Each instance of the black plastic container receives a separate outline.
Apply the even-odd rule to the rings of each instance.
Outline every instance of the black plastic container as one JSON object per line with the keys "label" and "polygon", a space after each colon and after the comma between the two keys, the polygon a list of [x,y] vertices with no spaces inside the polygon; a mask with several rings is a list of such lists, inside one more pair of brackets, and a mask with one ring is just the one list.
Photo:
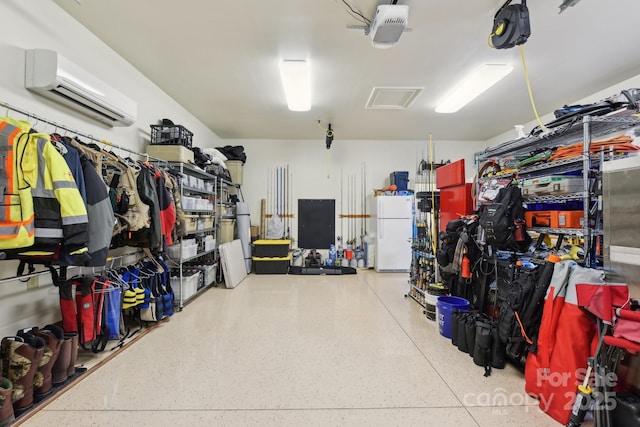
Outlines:
{"label": "black plastic container", "polygon": [[291,256],[279,258],[269,258],[253,257],[253,262],[254,270],[256,274],[287,274],[290,262]]}
{"label": "black plastic container", "polygon": [[192,149],[192,141],[193,133],[180,125],[151,125],[151,145],[181,145]]}
{"label": "black plastic container", "polygon": [[289,249],[291,242],[290,240],[266,240],[257,240],[253,242],[254,248],[254,256],[259,257],[285,257],[288,255]]}

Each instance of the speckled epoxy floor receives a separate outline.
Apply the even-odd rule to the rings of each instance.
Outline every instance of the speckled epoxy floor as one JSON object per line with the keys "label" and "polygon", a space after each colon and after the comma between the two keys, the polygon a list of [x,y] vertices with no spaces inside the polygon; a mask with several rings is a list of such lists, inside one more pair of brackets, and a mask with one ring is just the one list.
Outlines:
{"label": "speckled epoxy floor", "polygon": [[204,293],[172,318],[132,344],[23,423],[28,426],[179,426],[250,425],[297,426],[318,425],[371,426],[404,425],[458,426],[559,426],[553,420],[538,410],[536,402],[525,396],[523,375],[510,366],[485,379],[482,369],[438,334],[437,325],[424,317],[421,306],[403,296],[407,289],[407,274],[379,274],[372,271],[360,271],[356,276],[279,276],[251,275],[235,289],[213,288]]}

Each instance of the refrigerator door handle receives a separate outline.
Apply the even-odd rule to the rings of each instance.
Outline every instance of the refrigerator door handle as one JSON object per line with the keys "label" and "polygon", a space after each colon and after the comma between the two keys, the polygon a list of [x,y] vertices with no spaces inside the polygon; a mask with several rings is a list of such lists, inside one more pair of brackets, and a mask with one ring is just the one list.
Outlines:
{"label": "refrigerator door handle", "polygon": [[384,238],[383,231],[384,227],[381,226],[380,221],[378,218],[378,227],[377,227],[379,234],[379,238],[382,239]]}

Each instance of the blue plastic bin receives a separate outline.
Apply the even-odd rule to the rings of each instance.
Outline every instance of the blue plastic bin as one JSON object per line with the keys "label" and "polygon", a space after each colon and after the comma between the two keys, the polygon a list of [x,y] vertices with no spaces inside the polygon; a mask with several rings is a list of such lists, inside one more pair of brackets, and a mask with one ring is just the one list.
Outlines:
{"label": "blue plastic bin", "polygon": [[397,185],[397,191],[406,191],[408,188],[409,172],[405,171],[395,171],[390,174],[390,185]]}
{"label": "blue plastic bin", "polygon": [[469,311],[470,302],[463,298],[451,296],[439,296],[437,302],[436,308],[437,310],[437,318],[439,326],[439,331],[441,335],[449,339],[452,337],[452,329],[451,325],[452,319],[452,314],[455,309],[463,311]]}

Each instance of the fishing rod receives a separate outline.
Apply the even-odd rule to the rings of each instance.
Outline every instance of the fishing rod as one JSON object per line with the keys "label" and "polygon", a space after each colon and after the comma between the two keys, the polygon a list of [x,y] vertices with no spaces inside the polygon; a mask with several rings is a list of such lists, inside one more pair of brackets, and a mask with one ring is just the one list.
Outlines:
{"label": "fishing rod", "polygon": [[364,181],[364,161],[361,166],[361,184],[360,188],[361,192],[360,202],[361,206],[360,210],[362,214],[360,218],[360,242],[363,247],[364,226],[365,218],[364,214],[364,210],[365,200],[364,201],[365,194],[363,185]]}
{"label": "fishing rod", "polygon": [[[343,170],[341,167],[340,186],[340,209],[343,213],[344,214],[344,203],[343,199],[344,199],[343,195],[344,191],[344,177]],[[340,242],[344,235],[343,229],[344,219],[344,215],[341,215],[340,218],[340,235],[338,239]]]}

